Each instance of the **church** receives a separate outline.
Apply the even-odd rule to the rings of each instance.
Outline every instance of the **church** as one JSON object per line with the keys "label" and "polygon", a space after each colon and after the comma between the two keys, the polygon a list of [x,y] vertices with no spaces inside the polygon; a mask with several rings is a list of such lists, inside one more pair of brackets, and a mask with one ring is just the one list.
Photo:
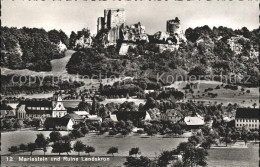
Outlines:
{"label": "church", "polygon": [[46,100],[29,100],[21,101],[17,106],[17,118],[20,119],[24,119],[28,117],[31,118],[43,118],[50,117],[57,118],[65,116],[67,113],[67,109],[64,107],[61,94],[59,93],[55,93],[53,96],[52,101]]}

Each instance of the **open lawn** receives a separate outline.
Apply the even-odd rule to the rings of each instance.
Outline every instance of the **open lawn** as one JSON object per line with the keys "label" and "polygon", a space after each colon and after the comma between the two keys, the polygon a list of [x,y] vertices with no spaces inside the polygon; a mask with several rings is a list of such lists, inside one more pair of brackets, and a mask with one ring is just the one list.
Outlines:
{"label": "open lawn", "polygon": [[[2,159],[2,166],[8,165],[11,166],[48,166],[52,165],[59,166],[75,166],[75,163],[79,166],[89,166],[93,167],[100,166],[109,166],[113,167],[118,166],[122,166],[125,161],[125,157],[128,156],[128,152],[130,148],[135,147],[139,147],[143,155],[148,157],[153,158],[159,155],[162,150],[170,150],[176,148],[179,143],[187,140],[187,138],[163,138],[160,136],[155,136],[149,137],[145,135],[132,135],[124,137],[122,135],[118,135],[111,137],[107,135],[102,135],[88,134],[87,136],[79,139],[80,140],[87,145],[93,146],[96,148],[96,152],[90,155],[96,157],[107,157],[111,159],[109,161],[87,162],[79,160],[78,162],[69,162],[64,161],[58,162],[54,162],[50,161],[50,157],[58,157],[57,154],[51,154],[51,147],[49,147],[47,153],[48,162],[18,162],[18,154],[14,155],[14,162],[6,162],[6,155]],[[258,166],[259,161],[258,148],[259,150],[258,144],[250,143],[247,148],[232,148],[228,147],[218,148],[212,148],[208,150],[209,154],[207,163],[209,167],[254,167]],[[36,138],[36,134],[42,133],[46,136],[49,135],[50,131],[18,131],[16,132],[11,132],[3,133],[1,141],[5,145],[2,145],[2,150],[1,154],[5,155],[8,153],[7,149],[12,145],[18,145],[24,143],[33,142]],[[115,157],[106,154],[107,149],[112,146],[115,146],[119,148],[119,154],[115,154]],[[41,150],[33,151],[33,157],[43,157],[43,153]],[[19,153],[19,156],[30,157],[30,152],[24,153]],[[77,153],[74,152],[70,153],[70,157],[77,157]],[[81,153],[82,157],[87,157],[87,154]],[[68,156],[64,152],[61,157]],[[64,134],[62,135],[69,133],[64,131],[60,133]]]}
{"label": "open lawn", "polygon": [[208,161],[208,166],[213,167],[258,167],[259,165],[259,146],[260,145],[256,144],[251,143],[253,144],[248,144],[248,148],[228,148],[230,147],[224,148],[212,148],[207,152],[209,152]]}
{"label": "open lawn", "polygon": [[[139,135],[135,134],[128,136],[117,135],[115,136],[108,136],[107,134],[101,135],[97,135],[91,133],[77,140],[80,140],[87,145],[95,147],[97,151],[92,155],[97,156],[107,156],[106,151],[112,146],[118,147],[120,156],[128,156],[129,150],[133,147],[139,147],[143,155],[147,156],[152,157],[158,156],[162,150],[171,150],[177,147],[179,143],[187,141],[187,138],[164,138],[161,136],[155,136]],[[16,131],[14,132],[7,132],[2,134],[1,142],[3,143],[1,153],[3,155],[9,154],[8,149],[10,147],[19,145],[23,143],[26,144],[30,142],[34,142],[36,138],[36,134],[42,133],[46,136],[49,136],[50,131]],[[33,155],[43,155],[43,150],[38,150],[34,152],[33,151]],[[46,155],[56,155],[51,153],[51,147],[48,148]],[[24,155],[31,155],[27,152],[25,153],[18,153]],[[71,155],[75,155],[78,153],[72,152]],[[67,134],[68,132],[63,131],[62,134]],[[75,142],[73,140],[72,144]]]}

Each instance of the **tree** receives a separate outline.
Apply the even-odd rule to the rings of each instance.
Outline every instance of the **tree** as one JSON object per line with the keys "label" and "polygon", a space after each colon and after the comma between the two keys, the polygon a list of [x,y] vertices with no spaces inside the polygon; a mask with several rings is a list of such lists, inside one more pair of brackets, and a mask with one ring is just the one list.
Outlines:
{"label": "tree", "polygon": [[37,134],[37,139],[36,137],[35,144],[40,148],[42,148],[47,146],[48,142],[44,135],[41,133],[39,134]]}
{"label": "tree", "polygon": [[31,120],[31,125],[37,128],[39,128],[41,126],[42,122],[43,121],[39,118],[33,118],[32,122]]}
{"label": "tree", "polygon": [[148,157],[140,156],[139,158],[135,157],[126,157],[126,162],[124,162],[124,165],[127,167],[158,167],[155,162],[149,159]]}
{"label": "tree", "polygon": [[52,146],[52,153],[59,153],[59,155],[64,152],[64,147],[62,146],[64,146],[62,141],[58,141],[54,142],[54,144]]}
{"label": "tree", "polygon": [[19,149],[23,151],[23,152],[27,150],[27,145],[23,144],[20,144],[19,148],[21,148]]}
{"label": "tree", "polygon": [[129,152],[130,157],[132,155],[138,156],[136,155],[141,153],[139,149],[139,147],[134,147],[136,148],[131,148],[131,150]]}
{"label": "tree", "polygon": [[256,108],[257,104],[255,102],[252,106],[254,107],[254,110]]}
{"label": "tree", "polygon": [[68,135],[64,135],[63,137],[62,135],[62,140],[65,142],[70,142],[71,141],[71,137]]}
{"label": "tree", "polygon": [[85,150],[86,151],[84,152],[89,154],[89,157],[91,152],[95,152],[95,148],[91,146],[86,146]]}
{"label": "tree", "polygon": [[147,131],[147,135],[152,136],[155,134],[157,134],[157,130],[153,127],[151,127],[146,130]]}
{"label": "tree", "polygon": [[62,139],[62,136],[60,132],[54,131],[49,134],[50,138],[51,143],[52,142],[56,142]]}
{"label": "tree", "polygon": [[72,48],[74,47],[75,43],[75,42],[77,39],[77,34],[73,31],[72,30],[69,40],[69,47]]}
{"label": "tree", "polygon": [[203,76],[207,75],[207,71],[206,68],[205,68],[202,66],[197,66],[193,68],[192,68],[189,73],[189,75],[199,76]]}
{"label": "tree", "polygon": [[183,160],[184,166],[197,166],[195,165],[205,166],[207,165],[206,158],[206,157],[208,154],[208,153],[205,149],[201,148],[195,148],[195,147],[193,144],[189,143],[182,143],[181,142],[182,146],[179,145],[177,149],[177,150],[180,149],[183,151]]}
{"label": "tree", "polygon": [[89,131],[88,127],[86,126],[84,127],[83,127],[80,129],[83,135],[85,136]]}
{"label": "tree", "polygon": [[114,157],[114,153],[118,153],[118,148],[116,147],[110,147],[107,152],[107,154],[112,154]]}
{"label": "tree", "polygon": [[36,144],[34,143],[28,143],[28,151],[30,151],[32,153],[29,155],[32,155],[33,150],[34,152],[36,148]]}
{"label": "tree", "polygon": [[14,128],[16,128],[16,129],[24,127],[23,121],[21,120],[17,120],[14,124]]}
{"label": "tree", "polygon": [[67,153],[67,155],[69,155],[69,151],[70,153],[73,148],[72,149],[70,141],[66,141],[68,142],[64,142],[63,145],[63,151]]}
{"label": "tree", "polygon": [[231,136],[226,136],[222,138],[221,137],[220,142],[222,142],[226,143],[226,148],[227,146],[227,145],[231,143],[232,141],[230,137]]}
{"label": "tree", "polygon": [[125,136],[129,133],[129,131],[125,129],[124,128],[121,132],[122,135]]}
{"label": "tree", "polygon": [[191,143],[195,146],[201,143],[202,141],[202,137],[200,136],[192,136],[188,138],[189,143]]}
{"label": "tree", "polygon": [[227,147],[227,143],[228,144],[232,142],[231,138],[231,134],[229,133],[231,133],[231,129],[230,128],[226,128],[225,130],[224,128],[223,135],[224,137],[220,139],[220,142],[225,142],[226,144],[226,148]]}
{"label": "tree", "polygon": [[81,111],[85,111],[89,112],[91,107],[91,106],[88,102],[82,101],[78,104],[78,109]]}
{"label": "tree", "polygon": [[16,146],[10,146],[12,147],[8,148],[8,151],[12,153],[13,155],[15,153],[20,149]]}
{"label": "tree", "polygon": [[166,167],[170,162],[171,161],[174,159],[173,154],[175,152],[171,151],[163,151],[159,156],[157,161],[158,165],[158,166],[162,167]]}
{"label": "tree", "polygon": [[257,132],[253,132],[253,134],[255,142],[257,142],[255,141],[259,139],[259,133]]}
{"label": "tree", "polygon": [[76,141],[76,142],[73,146],[74,151],[78,152],[78,156],[80,156],[80,152],[83,152],[85,149],[85,144],[82,143],[82,141],[78,141],[80,140]]}
{"label": "tree", "polygon": [[97,105],[96,99],[94,96],[92,99],[92,106],[90,114],[93,115],[97,114],[96,113]]}
{"label": "tree", "polygon": [[151,97],[149,97],[146,102],[146,104],[142,107],[147,110],[151,108],[156,108],[157,106],[157,104],[155,100]]}
{"label": "tree", "polygon": [[202,141],[201,147],[203,147],[205,149],[210,149],[211,145],[212,144],[208,141],[204,141],[203,143]]}
{"label": "tree", "polygon": [[79,138],[84,136],[80,130],[77,130],[75,129],[71,131],[71,134],[73,138]]}
{"label": "tree", "polygon": [[5,119],[3,120],[3,124],[4,126],[2,127],[8,130],[13,128],[14,123],[12,121]]}
{"label": "tree", "polygon": [[247,145],[248,140],[246,136],[244,139],[245,146],[246,145]]}

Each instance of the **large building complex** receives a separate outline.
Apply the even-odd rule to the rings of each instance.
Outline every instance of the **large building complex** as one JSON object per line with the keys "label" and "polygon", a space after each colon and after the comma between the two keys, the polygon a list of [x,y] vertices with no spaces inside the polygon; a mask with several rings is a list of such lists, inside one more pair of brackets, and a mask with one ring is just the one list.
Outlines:
{"label": "large building complex", "polygon": [[239,129],[242,129],[240,128],[245,127],[247,129],[259,129],[259,108],[238,108],[236,112],[235,121],[235,127]]}
{"label": "large building complex", "polygon": [[23,101],[18,104],[17,109],[17,118],[22,119],[28,117],[32,118],[39,117],[62,117],[67,114],[67,109],[64,107],[61,95],[59,93],[55,93],[53,97],[52,101],[44,100],[33,100]]}

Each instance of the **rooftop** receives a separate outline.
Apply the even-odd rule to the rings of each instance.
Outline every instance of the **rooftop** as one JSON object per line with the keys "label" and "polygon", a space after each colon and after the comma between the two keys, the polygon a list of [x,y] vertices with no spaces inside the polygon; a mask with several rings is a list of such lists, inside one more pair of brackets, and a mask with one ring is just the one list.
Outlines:
{"label": "rooftop", "polygon": [[67,126],[70,120],[70,118],[65,118],[61,117],[63,118],[46,118],[45,122],[44,123],[45,127],[49,127],[49,128],[57,126]]}
{"label": "rooftop", "polygon": [[258,119],[260,118],[259,115],[259,108],[237,108],[236,114],[235,118],[243,118],[254,119]]}
{"label": "rooftop", "polygon": [[25,105],[27,106],[25,107],[52,107],[52,101],[42,100],[43,101],[37,100],[33,101],[35,100],[29,100],[27,101],[21,101],[18,105],[18,107],[24,104]]}
{"label": "rooftop", "polygon": [[69,118],[77,120],[80,119],[85,119],[83,117],[79,115],[74,113],[69,113],[71,114],[67,114],[61,118]]}
{"label": "rooftop", "polygon": [[189,116],[184,118],[184,122],[188,125],[192,126],[193,125],[198,125],[196,126],[200,125],[204,125],[205,124],[204,120],[198,117],[191,117]]}
{"label": "rooftop", "polygon": [[74,114],[80,115],[84,115],[85,116],[90,114],[86,111],[73,111]]}
{"label": "rooftop", "polygon": [[180,117],[184,117],[183,116],[179,111],[173,109],[170,109],[166,110],[166,115],[171,116],[173,116],[178,117],[176,116]]}

